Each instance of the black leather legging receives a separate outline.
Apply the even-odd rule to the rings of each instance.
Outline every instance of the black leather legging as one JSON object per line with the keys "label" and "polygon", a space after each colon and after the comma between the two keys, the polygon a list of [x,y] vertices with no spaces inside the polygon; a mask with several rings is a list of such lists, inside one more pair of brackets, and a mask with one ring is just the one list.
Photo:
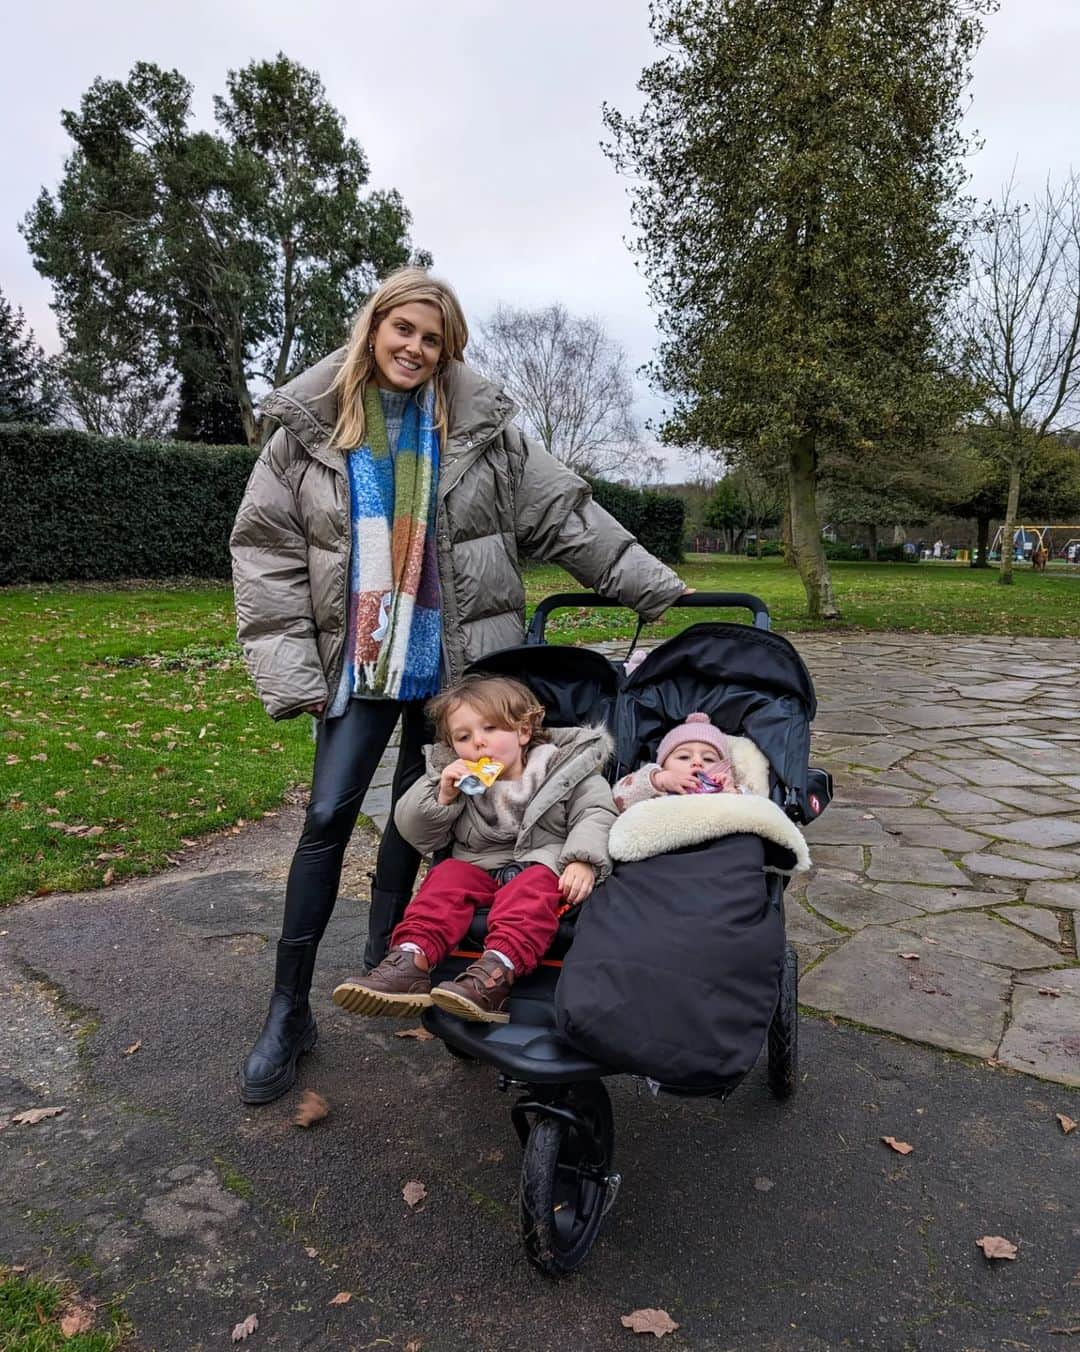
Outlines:
{"label": "black leather legging", "polygon": [[[292,943],[320,941],[337,899],[344,852],[371,780],[399,717],[402,721],[400,748],[392,786],[392,802],[408,789],[423,771],[422,745],[427,738],[422,701],[352,699],[342,717],[322,721],[318,727],[311,796],[303,830],[288,876],[282,939]],[[373,888],[408,897],[420,863],[420,855],[401,837],[391,819],[382,835]]]}

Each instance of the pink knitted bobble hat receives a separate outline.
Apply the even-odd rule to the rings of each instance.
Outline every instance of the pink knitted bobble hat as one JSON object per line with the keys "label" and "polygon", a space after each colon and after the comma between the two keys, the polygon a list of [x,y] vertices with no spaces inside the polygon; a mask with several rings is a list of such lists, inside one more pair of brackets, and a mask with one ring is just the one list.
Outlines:
{"label": "pink knitted bobble hat", "polygon": [[686,720],[667,733],[660,743],[657,753],[656,762],[662,766],[668,755],[680,745],[689,742],[702,742],[714,748],[723,760],[730,760],[728,738],[722,731],[713,725],[707,714],[700,712],[690,713]]}

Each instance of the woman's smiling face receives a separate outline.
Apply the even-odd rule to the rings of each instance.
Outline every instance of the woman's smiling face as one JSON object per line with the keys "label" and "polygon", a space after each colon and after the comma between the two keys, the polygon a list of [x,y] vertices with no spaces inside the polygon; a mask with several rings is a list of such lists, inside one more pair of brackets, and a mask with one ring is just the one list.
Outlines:
{"label": "woman's smiling face", "polygon": [[437,306],[428,302],[416,301],[394,307],[382,319],[375,330],[373,341],[376,382],[380,388],[401,392],[414,390],[430,379],[443,352],[443,322],[441,312]]}

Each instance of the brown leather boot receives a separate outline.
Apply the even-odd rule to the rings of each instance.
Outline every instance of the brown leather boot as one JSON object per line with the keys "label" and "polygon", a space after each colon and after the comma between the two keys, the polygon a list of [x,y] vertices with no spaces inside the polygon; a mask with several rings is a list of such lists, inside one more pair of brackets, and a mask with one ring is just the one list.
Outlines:
{"label": "brown leather boot", "polygon": [[505,1008],[515,975],[494,953],[485,952],[478,961],[469,966],[456,980],[441,983],[431,991],[431,1003],[449,1013],[470,1021],[505,1023],[510,1020]]}
{"label": "brown leather boot", "polygon": [[405,1016],[414,1014],[431,1004],[429,975],[416,960],[417,954],[401,948],[393,948],[378,966],[366,976],[349,980],[334,988],[333,999],[336,1004],[352,1013],[378,1016],[382,1015]]}

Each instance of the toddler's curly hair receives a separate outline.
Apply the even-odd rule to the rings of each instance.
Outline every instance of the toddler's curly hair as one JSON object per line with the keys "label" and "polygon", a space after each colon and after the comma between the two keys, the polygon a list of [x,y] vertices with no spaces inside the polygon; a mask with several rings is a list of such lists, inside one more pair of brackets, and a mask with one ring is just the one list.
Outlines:
{"label": "toddler's curly hair", "polygon": [[530,745],[550,741],[550,734],[542,725],[546,711],[526,685],[510,677],[472,674],[452,685],[428,702],[426,712],[440,741],[451,747],[449,722],[453,713],[463,703],[469,703],[498,727],[512,731],[528,725],[530,732]]}

